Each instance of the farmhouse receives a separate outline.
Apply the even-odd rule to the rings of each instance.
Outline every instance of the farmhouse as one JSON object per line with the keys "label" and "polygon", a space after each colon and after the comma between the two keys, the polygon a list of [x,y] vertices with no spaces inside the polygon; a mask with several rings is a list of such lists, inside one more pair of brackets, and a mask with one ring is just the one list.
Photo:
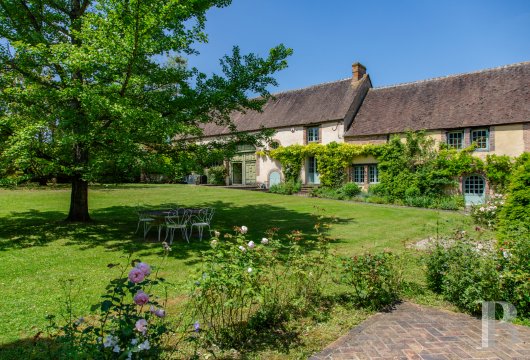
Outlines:
{"label": "farmhouse", "polygon": [[[379,144],[387,142],[391,136],[403,134],[408,131],[424,130],[439,143],[444,142],[450,147],[461,149],[476,143],[475,155],[481,157],[491,154],[517,156],[526,151],[530,151],[530,61],[486,70],[384,87],[374,88],[364,66],[358,63],[353,64],[351,78],[276,94],[265,105],[262,112],[235,113],[231,116],[237,131],[248,132],[257,131],[262,127],[277,130],[274,138],[282,147],[296,144],[342,142],[358,144]],[[281,164],[269,158],[256,155],[256,149],[251,146],[242,146],[238,154],[227,163],[229,171],[228,184],[250,185],[260,183],[269,186],[280,182],[282,178]],[[365,187],[378,182],[377,162],[374,157],[352,158],[351,180]],[[303,184],[319,184],[318,165],[315,158],[308,157],[300,175]],[[487,185],[484,178],[476,173],[462,179],[462,192],[484,193]],[[230,129],[212,124],[205,127],[202,139],[216,138],[230,133]]]}

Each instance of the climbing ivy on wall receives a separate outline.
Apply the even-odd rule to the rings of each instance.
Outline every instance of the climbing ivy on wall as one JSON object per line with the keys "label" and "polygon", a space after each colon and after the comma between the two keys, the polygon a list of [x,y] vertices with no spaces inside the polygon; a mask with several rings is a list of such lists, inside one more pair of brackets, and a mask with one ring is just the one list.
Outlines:
{"label": "climbing ivy on wall", "polygon": [[346,170],[349,166],[355,157],[371,155],[375,157],[382,152],[382,148],[386,145],[359,145],[333,142],[326,145],[315,143],[304,145],[293,145],[286,147],[281,147],[269,151],[267,155],[274,159],[278,160],[282,165],[286,180],[298,181],[302,167],[306,158],[313,156],[317,159],[317,165],[320,176],[321,185],[332,187],[339,187],[347,178]]}
{"label": "climbing ivy on wall", "polygon": [[259,152],[260,156],[268,156],[279,161],[282,165],[286,181],[298,181],[305,158],[313,156],[317,159],[317,165],[322,186],[337,188],[347,180],[347,170],[357,156],[373,156],[378,162],[380,183],[373,187],[373,191],[387,198],[391,201],[409,196],[424,196],[435,197],[445,194],[448,190],[456,188],[458,177],[468,174],[480,173],[486,176],[496,192],[501,192],[505,189],[514,160],[506,156],[489,155],[483,160],[474,155],[474,145],[462,150],[449,149],[443,143],[438,149],[433,140],[423,132],[408,132],[403,139],[395,135],[387,144],[371,145],[373,144],[362,145],[332,142],[326,145],[319,144],[295,145]]}

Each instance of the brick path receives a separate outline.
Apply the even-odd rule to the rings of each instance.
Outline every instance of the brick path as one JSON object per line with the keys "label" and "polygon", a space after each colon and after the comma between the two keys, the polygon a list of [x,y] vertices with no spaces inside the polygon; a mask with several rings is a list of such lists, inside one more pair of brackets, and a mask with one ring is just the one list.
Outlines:
{"label": "brick path", "polygon": [[[390,313],[379,313],[373,316],[330,345],[321,352],[312,356],[309,360],[338,359],[401,359],[405,360],[478,359],[530,359],[530,328],[503,323],[495,322],[495,345],[488,348],[481,348],[482,336],[482,324],[481,320],[467,315],[444,311],[408,303],[401,303]],[[513,333],[517,334],[514,339]]]}

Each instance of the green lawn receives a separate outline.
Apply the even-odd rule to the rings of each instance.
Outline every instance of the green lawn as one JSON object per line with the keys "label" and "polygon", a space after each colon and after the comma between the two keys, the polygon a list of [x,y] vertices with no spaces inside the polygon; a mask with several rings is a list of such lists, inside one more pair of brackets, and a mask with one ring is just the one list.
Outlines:
{"label": "green lawn", "polygon": [[[181,206],[210,206],[216,209],[213,227],[221,231],[230,231],[234,225],[247,225],[250,237],[260,240],[266,229],[277,226],[282,234],[298,229],[311,236],[319,214],[337,219],[329,232],[336,240],[332,247],[340,254],[353,254],[368,250],[388,248],[401,252],[405,251],[404,243],[470,226],[467,218],[462,214],[450,212],[366,204],[209,187],[200,187],[184,185],[129,185],[91,188],[89,201],[94,224],[86,225],[64,223],[70,194],[68,189],[32,190],[0,190],[0,282],[3,290],[0,311],[0,343],[4,346],[32,337],[44,326],[46,313],[59,313],[64,299],[61,282],[73,278],[82,295],[76,297],[76,306],[81,313],[87,312],[91,304],[95,303],[110,278],[116,275],[116,270],[106,268],[107,264],[123,261],[132,250],[142,260],[156,265],[161,260],[162,246],[154,240],[155,231],[151,233],[151,240],[146,242],[133,233],[137,223],[135,207],[138,202],[154,208],[166,208],[177,204]],[[188,275],[198,263],[200,250],[208,247],[208,240],[201,243],[195,238],[189,245],[180,239],[173,246],[173,250],[163,269],[163,275],[171,282],[170,297],[177,298],[185,292]],[[419,265],[411,265],[407,268],[410,278],[418,278]]]}

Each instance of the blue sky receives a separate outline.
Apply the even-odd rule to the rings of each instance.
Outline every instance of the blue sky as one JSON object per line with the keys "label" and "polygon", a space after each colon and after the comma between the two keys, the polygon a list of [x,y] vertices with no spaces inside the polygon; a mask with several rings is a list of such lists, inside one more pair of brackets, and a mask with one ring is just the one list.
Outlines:
{"label": "blue sky", "polygon": [[197,46],[201,54],[189,59],[191,66],[195,66],[205,73],[219,72],[218,59],[231,51],[232,45],[239,45],[244,53],[252,52],[265,56],[271,47],[283,43],[295,51],[289,61],[289,68],[278,74],[279,87],[270,90],[274,92],[336,80],[351,76],[351,64],[357,60],[365,65],[375,87],[477,70],[530,60],[530,0],[503,0],[489,1],[464,0],[422,1],[418,0],[382,1],[333,0],[329,1],[303,0],[234,0],[230,7],[209,10],[206,30],[209,35],[209,43]]}

